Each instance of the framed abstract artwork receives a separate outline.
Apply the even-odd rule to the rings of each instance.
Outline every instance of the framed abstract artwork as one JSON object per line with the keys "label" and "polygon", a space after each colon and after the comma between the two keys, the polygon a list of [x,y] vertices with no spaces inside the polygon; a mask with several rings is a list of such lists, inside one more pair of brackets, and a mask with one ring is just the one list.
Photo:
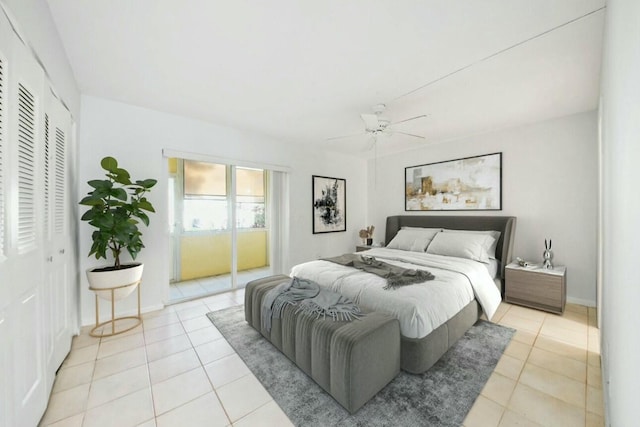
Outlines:
{"label": "framed abstract artwork", "polygon": [[344,179],[312,175],[313,213],[313,234],[346,231],[346,180]]}
{"label": "framed abstract artwork", "polygon": [[405,211],[418,211],[501,210],[502,196],[501,188],[502,180],[502,152],[483,155],[415,166],[405,168]]}

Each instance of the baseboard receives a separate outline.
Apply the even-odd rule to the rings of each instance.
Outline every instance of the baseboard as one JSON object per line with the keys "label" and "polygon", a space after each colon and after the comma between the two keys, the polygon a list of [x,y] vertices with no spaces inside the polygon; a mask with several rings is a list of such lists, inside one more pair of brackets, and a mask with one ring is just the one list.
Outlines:
{"label": "baseboard", "polygon": [[588,300],[577,298],[571,297],[567,297],[567,302],[573,304],[581,305],[589,307],[596,307],[596,302],[592,300]]}

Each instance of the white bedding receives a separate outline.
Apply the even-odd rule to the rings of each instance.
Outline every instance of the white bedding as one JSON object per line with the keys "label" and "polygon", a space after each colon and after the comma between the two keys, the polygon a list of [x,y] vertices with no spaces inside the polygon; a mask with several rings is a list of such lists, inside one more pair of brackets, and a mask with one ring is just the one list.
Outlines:
{"label": "white bedding", "polygon": [[382,261],[405,268],[428,270],[435,275],[435,279],[427,282],[406,286],[393,290],[383,290],[386,280],[375,275],[327,261],[318,260],[297,265],[292,268],[291,275],[315,281],[324,287],[340,293],[350,298],[358,304],[372,310],[383,311],[396,316],[400,322],[401,334],[409,338],[423,338],[439,326],[451,318],[475,298],[477,299],[489,319],[493,316],[501,301],[500,293],[484,265],[476,261],[445,256],[383,248],[375,248],[367,251],[367,255],[371,255]]}

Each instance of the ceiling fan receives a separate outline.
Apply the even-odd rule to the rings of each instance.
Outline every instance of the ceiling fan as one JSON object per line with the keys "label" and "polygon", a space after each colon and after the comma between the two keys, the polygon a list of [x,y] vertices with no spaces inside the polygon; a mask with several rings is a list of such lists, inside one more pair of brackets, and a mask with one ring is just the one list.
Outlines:
{"label": "ceiling fan", "polygon": [[372,143],[368,148],[372,148],[376,143],[379,136],[384,135],[391,136],[389,135],[399,134],[422,140],[427,139],[423,136],[414,134],[394,129],[393,126],[403,123],[427,117],[427,115],[421,115],[394,122],[383,116],[383,114],[386,108],[385,104],[378,104],[372,107],[373,114],[362,113],[361,117],[365,125],[365,131],[360,133],[327,138],[327,141],[349,138],[365,135],[368,135],[372,137]]}

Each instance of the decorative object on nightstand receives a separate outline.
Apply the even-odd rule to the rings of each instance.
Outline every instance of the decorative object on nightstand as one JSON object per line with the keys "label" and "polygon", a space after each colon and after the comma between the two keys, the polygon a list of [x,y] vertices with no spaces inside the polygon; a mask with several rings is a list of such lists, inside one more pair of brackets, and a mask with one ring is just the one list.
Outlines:
{"label": "decorative object on nightstand", "polygon": [[558,266],[551,268],[546,268],[538,266],[521,266],[516,263],[512,263],[506,266],[505,273],[505,302],[531,307],[547,311],[558,314],[563,314],[566,301],[566,267],[562,266]]}
{"label": "decorative object on nightstand", "polygon": [[545,238],[545,250],[543,253],[543,267],[547,269],[553,269],[553,265],[551,261],[553,257],[553,253],[551,250],[552,239],[549,239],[548,247],[547,245],[547,241]]}
{"label": "decorative object on nightstand", "polygon": [[370,246],[374,243],[373,242],[372,238],[375,227],[371,225],[359,231],[359,237],[363,239],[363,244],[367,244],[365,245]]}

